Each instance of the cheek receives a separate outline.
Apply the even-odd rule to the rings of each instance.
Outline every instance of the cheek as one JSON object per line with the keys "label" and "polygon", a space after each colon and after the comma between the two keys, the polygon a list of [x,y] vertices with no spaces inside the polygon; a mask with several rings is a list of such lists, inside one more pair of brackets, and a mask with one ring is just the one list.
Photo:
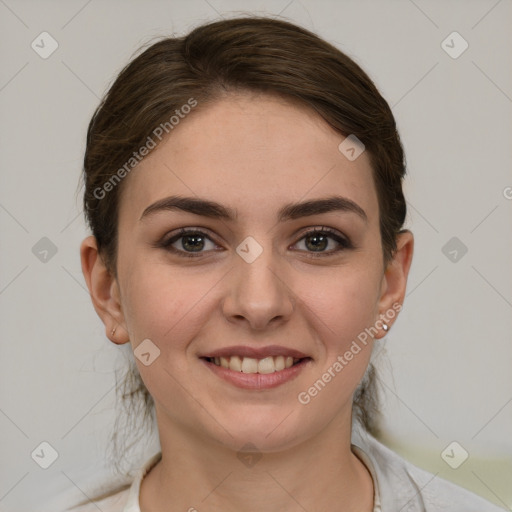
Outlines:
{"label": "cheek", "polygon": [[318,329],[321,336],[330,350],[334,349],[341,350],[362,332],[376,321],[380,286],[381,281],[377,272],[370,267],[361,265],[360,267],[350,266],[339,268],[337,272],[330,271],[323,276],[317,276],[313,279],[306,280],[300,285],[301,293],[301,299],[305,306],[304,311],[310,311],[308,316]]}
{"label": "cheek", "polygon": [[[175,397],[183,392],[183,385],[189,380],[187,347],[198,335],[205,317],[209,315],[207,291],[215,285],[212,277],[194,278],[183,273],[179,273],[161,265],[148,264],[141,261],[131,267],[131,271],[125,273],[125,281],[123,307],[131,344],[136,356],[136,349],[143,340],[149,339],[158,349],[158,357],[147,366],[135,356],[135,360],[143,382],[156,401],[165,403],[169,394]],[[173,414],[179,416],[180,400],[173,400]]]}
{"label": "cheek", "polygon": [[134,260],[126,269],[124,276],[124,285],[123,308],[132,344],[136,345],[148,337],[165,353],[185,346],[199,328],[201,323],[200,319],[205,316],[208,305],[208,292],[218,280],[210,273],[193,276],[165,265]]}
{"label": "cheek", "polygon": [[317,422],[322,422],[350,406],[354,392],[368,366],[374,341],[367,329],[371,327],[377,319],[378,291],[380,282],[378,274],[369,270],[358,272],[352,266],[350,270],[340,271],[335,278],[325,279],[321,286],[311,287],[304,299],[303,315],[307,315],[309,324],[313,326],[318,348],[321,354],[321,360],[314,377],[299,392],[296,397],[299,405],[307,407],[310,417],[319,418]]}

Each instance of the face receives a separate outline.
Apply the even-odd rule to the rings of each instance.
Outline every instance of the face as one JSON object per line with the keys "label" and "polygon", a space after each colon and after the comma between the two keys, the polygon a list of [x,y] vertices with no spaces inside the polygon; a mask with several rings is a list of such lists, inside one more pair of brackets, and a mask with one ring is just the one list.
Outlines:
{"label": "face", "polygon": [[[367,153],[350,162],[337,148],[343,138],[312,111],[272,96],[231,95],[191,114],[125,180],[120,204],[117,279],[112,286],[119,303],[119,320],[134,350],[146,339],[149,364],[136,360],[142,378],[155,401],[160,427],[179,430],[237,449],[249,442],[266,452],[290,448],[319,434],[328,425],[346,425],[350,420],[353,394],[368,365],[373,341],[365,332],[394,304],[401,292],[384,268],[379,227],[378,200]],[[176,205],[170,197],[195,200]],[[378,338],[385,333],[377,328],[373,332]]]}

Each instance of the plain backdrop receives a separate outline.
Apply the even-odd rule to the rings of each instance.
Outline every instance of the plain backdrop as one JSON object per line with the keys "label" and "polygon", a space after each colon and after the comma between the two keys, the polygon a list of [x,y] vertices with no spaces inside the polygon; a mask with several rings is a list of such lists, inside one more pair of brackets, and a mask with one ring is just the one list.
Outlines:
{"label": "plain backdrop", "polygon": [[[78,188],[87,124],[100,99],[117,74],[141,45],[156,37],[183,34],[202,22],[247,12],[278,15],[314,31],[356,60],[369,74],[392,107],[407,154],[408,174],[405,186],[409,209],[407,225],[415,234],[416,246],[405,306],[377,361],[384,386],[385,442],[405,457],[442,477],[461,483],[500,505],[512,507],[512,340],[512,153],[512,76],[510,63],[512,4],[510,0],[447,1],[405,0],[386,1],[270,0],[107,1],[93,0],[44,1],[0,0],[0,107],[1,111],[0,262],[1,351],[0,364],[0,512],[60,511],[114,476],[105,459],[106,444],[115,418],[114,367],[124,364],[119,348],[109,342],[91,304],[80,269],[79,244],[86,234]],[[468,461],[453,470],[440,455],[453,440],[470,454]],[[134,468],[159,448],[153,434],[133,458]],[[59,47],[45,59],[32,46],[32,41],[49,40],[46,31]],[[58,457],[48,469],[41,468],[36,454],[54,449]]]}

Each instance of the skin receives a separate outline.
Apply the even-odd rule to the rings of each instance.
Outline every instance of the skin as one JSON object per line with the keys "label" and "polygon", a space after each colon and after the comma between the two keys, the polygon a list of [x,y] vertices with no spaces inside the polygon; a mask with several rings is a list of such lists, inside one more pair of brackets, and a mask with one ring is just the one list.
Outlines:
{"label": "skin", "polygon": [[[398,251],[384,268],[379,225],[378,200],[367,153],[350,162],[337,148],[343,138],[312,110],[273,96],[233,93],[191,113],[124,181],[120,208],[117,277],[109,273],[98,253],[94,237],[85,238],[81,247],[82,268],[96,311],[104,322],[107,336],[116,344],[131,343],[133,350],[147,337],[160,349],[160,356],[148,367],[136,359],[141,376],[154,399],[163,459],[142,481],[140,503],[142,512],[178,510],[273,511],[319,510],[372,511],[374,485],[367,469],[350,449],[352,396],[369,363],[373,339],[305,406],[296,399],[300,391],[307,391],[366,328],[372,326],[385,312],[403,301],[414,244],[410,231],[397,236]],[[227,383],[211,372],[197,356],[212,350],[237,345],[263,346],[272,344],[295,348],[313,358],[295,379],[270,390],[244,390]],[[161,211],[140,219],[147,206],[171,195],[195,196],[215,201],[238,212],[234,221],[209,218],[177,210]],[[277,212],[284,204],[328,197],[335,193],[351,200],[365,210],[366,220],[352,211],[335,211],[278,222]],[[208,234],[198,258],[185,258],[155,244],[182,227],[197,228]],[[331,252],[341,246],[330,237],[321,257],[304,234],[314,228],[328,227],[351,240],[353,247]],[[253,263],[248,263],[235,252],[238,245],[250,235],[264,250]],[[252,468],[242,464],[236,454],[247,442],[255,445],[262,456]],[[181,237],[172,245],[178,250],[192,252]],[[377,339],[386,333],[379,328]]]}

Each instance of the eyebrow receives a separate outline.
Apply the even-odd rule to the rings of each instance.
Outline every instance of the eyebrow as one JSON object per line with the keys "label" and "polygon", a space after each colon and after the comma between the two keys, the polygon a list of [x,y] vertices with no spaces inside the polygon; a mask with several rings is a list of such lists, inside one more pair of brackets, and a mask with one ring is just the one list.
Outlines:
{"label": "eyebrow", "polygon": [[[159,200],[147,207],[142,214],[139,221],[158,212],[179,210],[205,217],[230,221],[236,220],[238,215],[236,210],[212,201],[195,197],[175,196],[171,196]],[[279,222],[336,211],[354,213],[367,222],[367,216],[364,210],[355,202],[347,198],[340,196],[330,196],[325,198],[287,204],[280,209],[277,216]]]}

